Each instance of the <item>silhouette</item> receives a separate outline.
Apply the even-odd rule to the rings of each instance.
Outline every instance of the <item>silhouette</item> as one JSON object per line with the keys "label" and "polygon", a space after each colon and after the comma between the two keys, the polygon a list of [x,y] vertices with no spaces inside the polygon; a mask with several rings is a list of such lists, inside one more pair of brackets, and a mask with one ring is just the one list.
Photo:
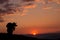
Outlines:
{"label": "silhouette", "polygon": [[0,33],[0,40],[47,40],[45,39],[52,40],[59,40],[60,38],[60,32],[56,32],[58,33],[48,33],[44,34],[46,33],[42,34],[37,34],[36,36],[29,34],[24,35],[18,34],[8,35],[5,33]]}
{"label": "silhouette", "polygon": [[14,29],[15,31],[16,26],[17,26],[15,22],[12,23],[10,22],[6,25],[7,29],[7,34],[13,34]]}

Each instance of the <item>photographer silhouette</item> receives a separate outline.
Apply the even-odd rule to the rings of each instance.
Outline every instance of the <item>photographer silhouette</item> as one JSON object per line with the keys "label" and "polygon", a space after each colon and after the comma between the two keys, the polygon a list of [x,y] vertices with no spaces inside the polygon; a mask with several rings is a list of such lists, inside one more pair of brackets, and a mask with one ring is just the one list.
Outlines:
{"label": "photographer silhouette", "polygon": [[7,34],[13,34],[14,29],[15,31],[16,26],[17,26],[15,22],[12,23],[10,22],[6,25],[7,29]]}

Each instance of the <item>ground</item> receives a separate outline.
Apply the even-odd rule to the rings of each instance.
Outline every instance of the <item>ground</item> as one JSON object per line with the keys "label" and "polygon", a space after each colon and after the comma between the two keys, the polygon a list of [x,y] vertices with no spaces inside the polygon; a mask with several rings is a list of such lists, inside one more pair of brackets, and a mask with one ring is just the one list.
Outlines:
{"label": "ground", "polygon": [[34,36],[29,34],[25,35],[19,35],[15,34],[11,35],[7,35],[6,33],[0,33],[0,40],[38,40],[47,39],[51,39],[56,40],[60,39],[60,33],[56,33],[44,34],[39,34],[34,37]]}

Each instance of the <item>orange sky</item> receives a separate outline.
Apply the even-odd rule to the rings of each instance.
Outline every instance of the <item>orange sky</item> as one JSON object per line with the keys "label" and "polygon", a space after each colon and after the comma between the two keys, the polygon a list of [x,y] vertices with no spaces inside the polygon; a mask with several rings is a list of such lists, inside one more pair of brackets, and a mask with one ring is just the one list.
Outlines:
{"label": "orange sky", "polygon": [[18,26],[17,27],[15,31],[14,30],[14,34],[30,34],[35,31],[39,34],[40,32],[40,34],[43,33],[47,33],[56,32],[60,32],[60,1],[54,0],[56,1],[52,0],[49,0],[47,4],[46,3],[47,0],[46,1],[42,0],[44,1],[40,0],[36,0],[34,4],[29,6],[24,6],[24,11],[21,13],[17,11],[16,14],[12,14],[3,16],[3,17],[5,21],[5,22],[0,23],[0,32],[6,32],[6,28],[5,25],[9,22],[16,22]]}

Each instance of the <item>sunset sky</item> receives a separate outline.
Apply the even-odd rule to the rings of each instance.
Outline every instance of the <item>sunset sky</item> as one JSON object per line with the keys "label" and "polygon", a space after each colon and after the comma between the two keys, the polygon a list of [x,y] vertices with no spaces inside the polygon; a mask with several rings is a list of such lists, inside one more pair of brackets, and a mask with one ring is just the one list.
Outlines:
{"label": "sunset sky", "polygon": [[60,0],[1,0],[0,3],[0,32],[5,33],[6,33],[6,24],[9,22],[16,22],[18,26],[17,25],[15,32],[14,30],[14,34],[32,34],[34,32],[38,33],[36,34],[50,33],[56,32],[60,32]]}

